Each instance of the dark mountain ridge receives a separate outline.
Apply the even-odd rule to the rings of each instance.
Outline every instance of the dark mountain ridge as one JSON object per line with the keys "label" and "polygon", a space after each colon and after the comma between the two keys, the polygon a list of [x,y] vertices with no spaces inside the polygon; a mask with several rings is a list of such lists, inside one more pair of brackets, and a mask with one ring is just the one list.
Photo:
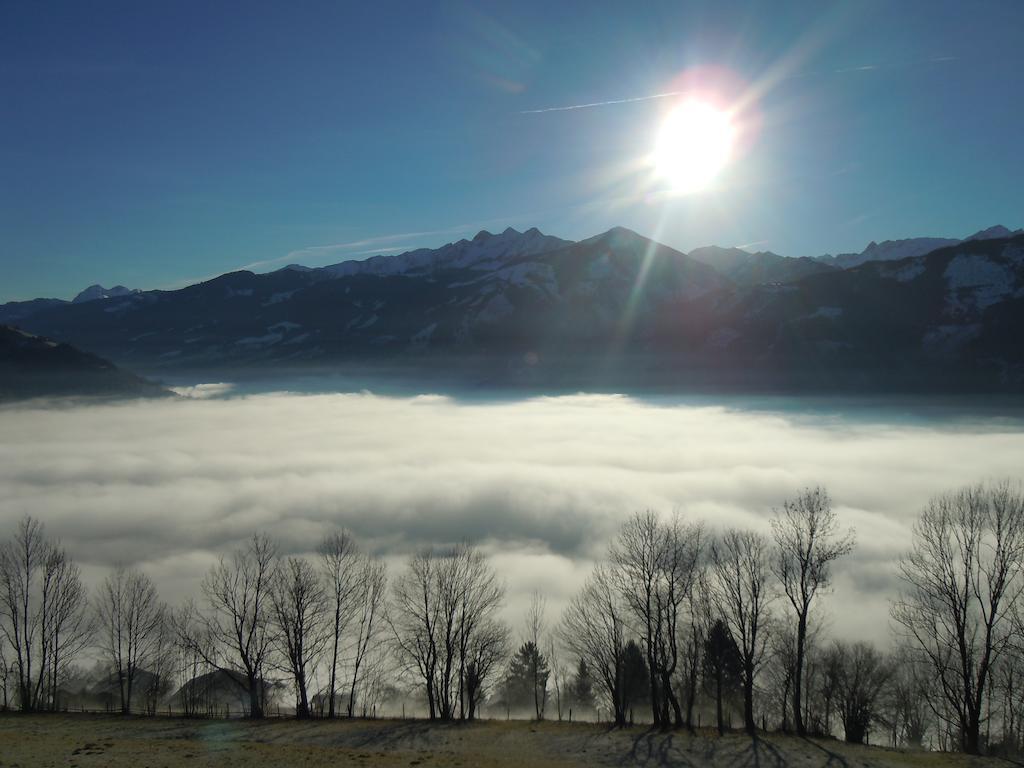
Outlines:
{"label": "dark mountain ridge", "polygon": [[276,368],[328,368],[373,362],[419,370],[466,366],[474,380],[550,382],[592,387],[597,370],[611,386],[654,383],[663,388],[822,389],[971,389],[1019,392],[1024,386],[1024,357],[1012,331],[1024,317],[1024,236],[967,240],[918,256],[839,269],[812,261],[726,249],[699,249],[691,257],[620,227],[574,244],[533,231],[484,234],[437,249],[319,269],[286,268],[269,274],[235,272],[175,291],[151,291],[77,304],[44,307],[22,321],[29,330],[58,338],[141,370]]}
{"label": "dark mountain ridge", "polygon": [[172,396],[170,392],[153,383],[120,369],[108,361],[65,344],[9,326],[0,325],[0,401],[49,396],[146,397]]}

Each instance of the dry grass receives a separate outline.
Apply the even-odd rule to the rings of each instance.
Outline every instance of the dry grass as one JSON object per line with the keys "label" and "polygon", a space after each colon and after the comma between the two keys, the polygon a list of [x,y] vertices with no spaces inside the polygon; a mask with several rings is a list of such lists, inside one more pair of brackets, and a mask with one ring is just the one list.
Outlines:
{"label": "dry grass", "polygon": [[968,758],[964,756],[905,752],[772,735],[755,740],[736,734],[720,737],[711,731],[663,733],[641,728],[617,729],[585,724],[485,721],[472,724],[440,724],[409,720],[307,722],[279,720],[261,722],[197,720],[86,715],[6,715],[0,716],[0,765],[4,768],[46,766],[161,768],[184,766],[363,766],[371,768],[450,766],[464,768],[501,768],[524,765],[545,767],[566,766],[733,768],[788,768],[824,766],[842,768],[916,768],[996,765],[996,761]]}

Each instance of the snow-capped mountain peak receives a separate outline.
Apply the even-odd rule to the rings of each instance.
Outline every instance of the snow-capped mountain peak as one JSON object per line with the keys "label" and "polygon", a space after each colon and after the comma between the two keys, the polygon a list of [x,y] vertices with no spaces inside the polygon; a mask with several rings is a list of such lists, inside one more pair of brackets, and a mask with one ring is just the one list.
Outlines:
{"label": "snow-capped mountain peak", "polygon": [[510,227],[498,234],[493,234],[486,230],[481,230],[470,240],[463,239],[434,249],[423,248],[394,255],[378,255],[359,261],[346,261],[320,269],[332,278],[362,274],[383,276],[390,275],[421,275],[445,269],[461,269],[490,270],[503,267],[513,260],[546,252],[571,244],[572,242],[544,234],[534,227],[522,233]]}
{"label": "snow-capped mountain peak", "polygon": [[81,303],[91,301],[132,295],[141,292],[137,289],[130,289],[122,285],[118,285],[108,289],[99,284],[93,284],[76,295],[71,303]]}

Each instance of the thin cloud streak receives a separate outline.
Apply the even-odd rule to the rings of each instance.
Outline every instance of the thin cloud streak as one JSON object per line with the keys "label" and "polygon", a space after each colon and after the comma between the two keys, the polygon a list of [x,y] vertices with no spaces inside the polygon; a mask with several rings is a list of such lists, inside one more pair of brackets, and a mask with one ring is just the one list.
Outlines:
{"label": "thin cloud streak", "polygon": [[[280,257],[252,262],[233,268],[226,271],[255,271],[282,264],[301,263],[303,259],[323,259],[332,254],[355,256],[398,252],[414,249],[406,246],[364,248],[371,245],[408,241],[424,238],[460,234],[498,223],[521,219],[523,216],[511,216],[464,224],[442,229],[388,234],[340,243],[323,245],[309,246],[291,251]],[[225,273],[219,272],[196,278],[187,278],[160,286],[161,290],[174,290],[216,278]],[[302,266],[324,266],[316,263]],[[363,247],[363,250],[351,250]]]}
{"label": "thin cloud streak", "polygon": [[[682,96],[690,91],[679,90],[640,96],[561,106],[524,110],[520,110],[517,114],[542,114],[546,113],[578,110],[617,105]],[[891,65],[866,64],[860,66],[832,69],[831,73],[840,74],[871,71],[898,68],[909,64]],[[787,75],[775,76],[771,81],[771,87],[758,87],[758,95],[762,95],[777,83],[822,74],[815,71],[800,71]],[[919,63],[929,63],[946,62],[960,60],[955,56],[939,56],[924,60]]]}
{"label": "thin cloud streak", "polygon": [[655,94],[642,96],[563,106],[552,107],[528,110],[521,110],[518,114],[539,114],[551,112],[567,111],[638,102],[661,99],[684,95],[689,91],[672,91]]}

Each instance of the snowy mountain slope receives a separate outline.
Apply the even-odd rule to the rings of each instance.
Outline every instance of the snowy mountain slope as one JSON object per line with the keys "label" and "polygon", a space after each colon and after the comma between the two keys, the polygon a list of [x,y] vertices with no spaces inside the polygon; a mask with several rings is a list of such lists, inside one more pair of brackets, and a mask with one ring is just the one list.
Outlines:
{"label": "snowy mountain slope", "polygon": [[871,261],[894,261],[924,255],[937,249],[968,241],[1004,238],[1024,233],[1024,230],[1012,231],[1001,225],[996,225],[975,233],[963,239],[949,238],[922,237],[897,240],[887,240],[880,243],[872,241],[861,253],[847,253],[819,257],[819,261],[834,266],[846,269]]}
{"label": "snowy mountain slope", "polygon": [[98,284],[93,284],[79,293],[72,299],[72,303],[80,303],[111,298],[117,298],[131,295],[135,293],[139,293],[139,290],[126,288],[125,286],[118,285],[108,289]]}
{"label": "snowy mountain slope", "polygon": [[[731,328],[732,336],[715,350],[719,358],[779,369],[842,373],[853,382],[883,379],[915,386],[954,387],[960,384],[1018,387],[1024,386],[1024,346],[1016,339],[1024,317],[1024,234],[1008,238],[968,241],[897,261],[875,261],[845,270],[809,277],[782,290],[760,290],[732,305],[716,321],[717,328]],[[928,376],[941,377],[929,383]]]}
{"label": "snowy mountain slope", "polygon": [[343,277],[355,275],[420,275],[447,269],[463,269],[490,270],[497,269],[520,257],[545,253],[571,243],[556,237],[545,235],[534,227],[522,233],[510,227],[499,234],[491,234],[485,230],[480,232],[471,240],[462,240],[434,249],[420,249],[395,255],[380,255],[359,261],[346,261],[317,270],[335,277]]}
{"label": "snowy mountain slope", "polygon": [[870,261],[892,261],[919,256],[942,247],[958,244],[960,240],[948,238],[921,237],[897,240],[887,240],[880,243],[872,241],[861,253],[844,253],[833,256],[827,255],[819,258],[823,263],[845,269],[855,267]]}
{"label": "snowy mountain slope", "polygon": [[[323,279],[323,273],[282,270],[262,276],[247,272],[233,273],[177,291],[154,291],[105,301],[57,307],[31,317],[29,326],[121,360],[144,361],[146,365],[210,364],[219,361],[324,360],[359,354],[396,354],[411,347],[501,351],[511,346],[599,345],[615,332],[628,305],[634,329],[641,334],[676,305],[728,288],[730,283],[713,269],[628,230],[615,229],[599,236],[541,253],[522,255],[522,250],[446,247],[444,257],[418,262],[433,265],[423,274],[357,274]],[[464,261],[450,258],[453,252],[468,256]],[[479,268],[498,260],[499,267]]]}

